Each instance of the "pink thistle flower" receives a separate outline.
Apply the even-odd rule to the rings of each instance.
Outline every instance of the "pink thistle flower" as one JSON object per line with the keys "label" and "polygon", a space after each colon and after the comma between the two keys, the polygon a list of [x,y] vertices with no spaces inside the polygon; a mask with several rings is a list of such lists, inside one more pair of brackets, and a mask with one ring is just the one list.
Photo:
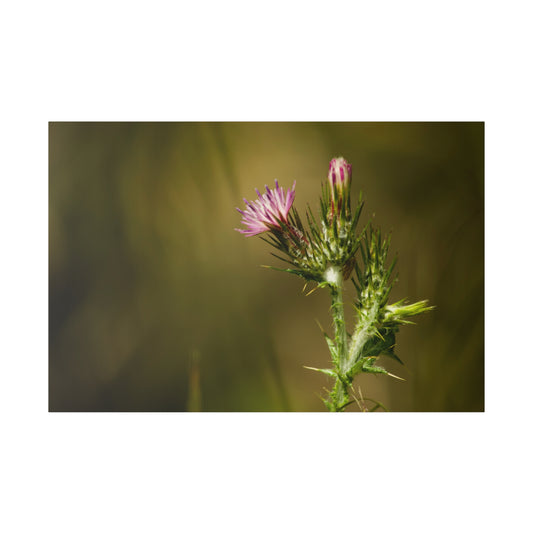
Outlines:
{"label": "pink thistle flower", "polygon": [[266,193],[262,194],[256,189],[259,198],[252,202],[244,201],[247,206],[245,211],[236,208],[242,215],[242,223],[248,228],[244,229],[235,229],[246,236],[253,236],[265,232],[270,231],[275,228],[281,229],[281,224],[287,224],[287,218],[295,197],[295,181],[292,188],[285,193],[282,187],[280,187],[277,180],[275,180],[276,187],[272,190],[266,185]]}

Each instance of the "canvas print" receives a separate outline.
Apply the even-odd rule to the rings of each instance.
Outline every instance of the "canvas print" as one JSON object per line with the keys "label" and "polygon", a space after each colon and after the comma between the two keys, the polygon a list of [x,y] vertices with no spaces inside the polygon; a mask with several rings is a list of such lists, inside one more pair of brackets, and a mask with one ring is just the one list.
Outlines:
{"label": "canvas print", "polygon": [[329,412],[484,411],[484,123],[465,122],[249,122],[79,123],[53,122],[49,124],[49,410],[86,412]]}

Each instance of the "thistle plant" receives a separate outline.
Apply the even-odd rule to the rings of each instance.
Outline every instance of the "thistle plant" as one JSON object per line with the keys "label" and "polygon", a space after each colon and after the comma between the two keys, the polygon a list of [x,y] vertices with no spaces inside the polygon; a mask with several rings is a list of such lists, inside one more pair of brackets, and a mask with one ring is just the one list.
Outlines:
{"label": "thistle plant", "polygon": [[[258,235],[278,251],[272,255],[291,266],[286,268],[268,267],[296,275],[330,292],[334,334],[333,338],[323,332],[331,357],[331,368],[323,369],[304,367],[326,374],[334,381],[331,389],[323,400],[328,410],[335,412],[344,411],[349,404],[356,402],[362,410],[367,410],[361,392],[356,393],[354,383],[356,376],[363,373],[383,374],[397,378],[377,363],[379,356],[386,356],[402,363],[394,351],[396,334],[401,324],[413,324],[409,319],[431,309],[425,300],[410,304],[404,299],[392,304],[388,303],[389,295],[398,277],[394,274],[397,257],[389,263],[388,256],[390,237],[384,238],[379,230],[368,224],[358,233],[357,226],[363,206],[361,192],[356,206],[352,209],[350,193],[352,177],[352,168],[343,157],[330,160],[327,182],[322,185],[319,214],[316,218],[308,204],[305,214],[306,227],[294,206],[296,181],[286,192],[275,180],[275,189],[267,187],[264,194],[256,189],[258,199],[250,202],[245,199],[245,211],[239,209],[245,229],[236,229],[246,236]],[[353,305],[356,320],[354,330],[351,334],[347,331],[343,296],[344,284],[351,280],[357,293]],[[383,405],[374,400],[376,408]]]}

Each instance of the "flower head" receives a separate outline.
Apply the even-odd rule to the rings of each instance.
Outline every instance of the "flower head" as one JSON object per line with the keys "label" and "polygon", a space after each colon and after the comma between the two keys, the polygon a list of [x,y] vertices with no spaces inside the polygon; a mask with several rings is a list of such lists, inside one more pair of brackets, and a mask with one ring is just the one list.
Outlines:
{"label": "flower head", "polygon": [[265,185],[266,193],[262,194],[256,189],[258,195],[258,199],[252,202],[244,201],[247,206],[244,211],[237,209],[242,215],[242,223],[247,227],[247,229],[235,229],[247,236],[253,236],[276,228],[281,230],[281,224],[287,224],[287,218],[295,197],[295,181],[293,187],[285,192],[279,185],[277,180],[275,180],[275,189],[271,189]]}
{"label": "flower head", "polygon": [[332,197],[342,197],[343,194],[347,193],[349,194],[351,183],[352,166],[343,158],[339,157],[331,160],[329,167],[328,180],[331,187]]}

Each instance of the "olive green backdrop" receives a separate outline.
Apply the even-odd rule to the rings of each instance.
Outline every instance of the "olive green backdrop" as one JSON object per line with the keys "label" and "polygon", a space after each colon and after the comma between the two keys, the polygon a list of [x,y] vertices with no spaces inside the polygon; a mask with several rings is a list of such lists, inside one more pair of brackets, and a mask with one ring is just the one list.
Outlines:
{"label": "olive green backdrop", "polygon": [[437,309],[399,331],[397,353],[405,363],[404,367],[386,358],[382,363],[405,382],[382,376],[365,376],[359,380],[365,395],[377,398],[393,411],[482,411],[484,407],[484,125],[480,123],[51,123],[49,129],[50,166],[49,183],[49,410],[54,411],[324,411],[319,395],[328,384],[326,376],[307,370],[302,366],[327,367],[329,353],[316,321],[331,331],[328,292],[319,290],[306,297],[301,279],[259,267],[264,264],[282,266],[259,237],[246,238],[234,230],[241,218],[235,209],[277,178],[284,187],[297,180],[295,205],[302,213],[307,203],[317,210],[321,184],[326,178],[330,158],[343,155],[353,166],[353,196],[362,190],[365,203],[360,226],[371,220],[392,235],[392,253],[398,252],[399,279],[391,298],[428,299]]}

